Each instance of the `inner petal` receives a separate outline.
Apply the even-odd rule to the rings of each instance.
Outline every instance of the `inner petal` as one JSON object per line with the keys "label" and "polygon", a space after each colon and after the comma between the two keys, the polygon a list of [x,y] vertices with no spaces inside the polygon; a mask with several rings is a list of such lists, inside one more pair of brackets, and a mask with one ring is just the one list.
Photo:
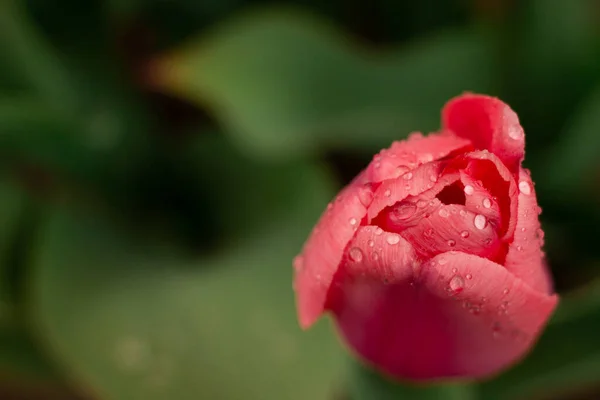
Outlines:
{"label": "inner petal", "polygon": [[[463,251],[493,260],[501,260],[506,250],[498,237],[497,226],[497,207],[490,204],[488,209],[483,205],[469,204],[490,196],[481,188],[482,194],[475,195],[468,189],[470,185],[464,186],[462,181],[458,179],[448,185],[416,196],[410,196],[383,210],[373,222],[388,231],[398,233],[406,240],[412,244],[417,255],[421,259],[427,259],[441,253],[453,250]],[[467,180],[468,185],[473,180]]]}

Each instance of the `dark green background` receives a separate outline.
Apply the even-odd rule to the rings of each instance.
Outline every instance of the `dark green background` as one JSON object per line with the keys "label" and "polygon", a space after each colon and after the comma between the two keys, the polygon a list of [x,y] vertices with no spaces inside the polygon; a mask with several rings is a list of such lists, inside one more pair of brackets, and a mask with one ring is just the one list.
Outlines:
{"label": "dark green background", "polygon": [[[327,0],[304,0],[289,4],[248,0],[0,0],[0,399],[194,400],[199,399],[459,399],[597,399],[600,395],[600,250],[600,47],[600,1],[594,0]],[[301,332],[295,318],[291,262],[325,205],[370,159],[373,153],[413,131],[434,132],[439,126],[439,111],[447,100],[467,90],[499,96],[517,110],[527,135],[526,167],[531,168],[540,202],[548,256],[562,303],[538,345],[521,364],[490,381],[421,387],[388,382],[354,362],[341,346],[327,318],[308,332]]]}

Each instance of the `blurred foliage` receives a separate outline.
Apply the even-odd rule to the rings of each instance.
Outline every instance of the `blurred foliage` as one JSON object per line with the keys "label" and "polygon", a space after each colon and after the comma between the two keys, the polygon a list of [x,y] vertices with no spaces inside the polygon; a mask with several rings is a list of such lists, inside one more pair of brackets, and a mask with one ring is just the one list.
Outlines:
{"label": "blurred foliage", "polygon": [[[0,0],[0,398],[99,399],[356,399],[436,398],[461,399],[567,398],[587,390],[596,399],[600,385],[600,317],[598,229],[600,218],[600,32],[600,1],[472,0],[403,2],[399,1],[299,0],[290,5],[256,0]],[[371,370],[348,360],[326,320],[307,333],[296,325],[290,263],[322,209],[338,189],[365,166],[373,152],[414,131],[434,131],[439,125],[439,109],[448,98],[467,90],[502,96],[518,113],[527,133],[527,164],[536,180],[546,237],[546,252],[563,302],[544,335],[529,355],[512,369],[487,382],[465,382],[424,388],[390,382]]]}

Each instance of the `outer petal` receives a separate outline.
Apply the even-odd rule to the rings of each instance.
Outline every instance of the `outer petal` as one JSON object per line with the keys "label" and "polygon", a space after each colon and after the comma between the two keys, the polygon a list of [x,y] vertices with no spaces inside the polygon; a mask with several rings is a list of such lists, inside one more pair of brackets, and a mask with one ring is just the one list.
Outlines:
{"label": "outer petal", "polygon": [[[334,310],[339,327],[348,344],[367,361],[386,373],[398,378],[427,380],[454,377],[483,377],[498,372],[520,359],[533,343],[555,307],[558,298],[536,291],[501,266],[486,259],[458,252],[440,254],[423,267],[415,281],[412,277],[389,286],[370,279],[348,278],[340,283],[344,297]],[[356,298],[361,295],[370,299],[369,307],[356,307]],[[362,268],[368,270],[372,267],[367,261]]]}
{"label": "outer petal", "polygon": [[498,156],[513,174],[517,173],[521,162],[524,157],[524,134],[517,115],[507,104],[496,98],[482,95],[470,94],[464,94],[449,101],[445,106],[442,112],[443,127],[450,130],[459,136],[470,140],[477,149],[486,149]]}
{"label": "outer petal", "polygon": [[515,233],[513,241],[510,245],[506,258],[505,267],[514,274],[522,279],[532,287],[545,293],[550,293],[552,289],[552,283],[544,261],[544,255],[541,248],[543,236],[538,217],[541,211],[538,205],[534,188],[527,170],[521,169],[519,175],[518,213]]}
{"label": "outer petal", "polygon": [[315,322],[324,310],[328,290],[342,258],[345,248],[363,221],[366,214],[366,208],[372,200],[373,196],[369,185],[355,183],[346,187],[328,207],[313,230],[304,247],[302,254],[296,257],[294,261],[295,276],[294,281],[294,288],[296,292],[297,308],[300,324],[303,328],[307,328]]}
{"label": "outer petal", "polygon": [[457,136],[448,132],[436,133],[425,136],[419,133],[414,133],[409,136],[407,140],[394,142],[390,148],[382,150],[379,154],[375,155],[367,170],[367,177],[370,182],[380,182],[388,179],[392,179],[402,175],[412,170],[420,165],[446,157],[452,154],[458,154],[470,150],[474,147],[469,140]]}

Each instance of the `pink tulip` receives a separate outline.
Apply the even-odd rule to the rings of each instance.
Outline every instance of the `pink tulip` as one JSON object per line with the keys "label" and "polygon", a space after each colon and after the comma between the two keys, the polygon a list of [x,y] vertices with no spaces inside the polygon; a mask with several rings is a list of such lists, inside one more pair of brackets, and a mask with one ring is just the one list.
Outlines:
{"label": "pink tulip", "polygon": [[448,102],[442,112],[443,127],[440,132],[426,136],[416,133],[377,154],[369,165],[328,206],[294,263],[298,315],[301,326],[308,329],[324,312],[331,312],[346,343],[365,361],[390,377],[423,380],[457,377],[482,378],[498,372],[521,359],[533,345],[557,304],[542,251],[543,235],[538,218],[540,213],[530,172],[520,166],[524,156],[524,133],[515,112],[500,100],[482,95],[464,94]]}

